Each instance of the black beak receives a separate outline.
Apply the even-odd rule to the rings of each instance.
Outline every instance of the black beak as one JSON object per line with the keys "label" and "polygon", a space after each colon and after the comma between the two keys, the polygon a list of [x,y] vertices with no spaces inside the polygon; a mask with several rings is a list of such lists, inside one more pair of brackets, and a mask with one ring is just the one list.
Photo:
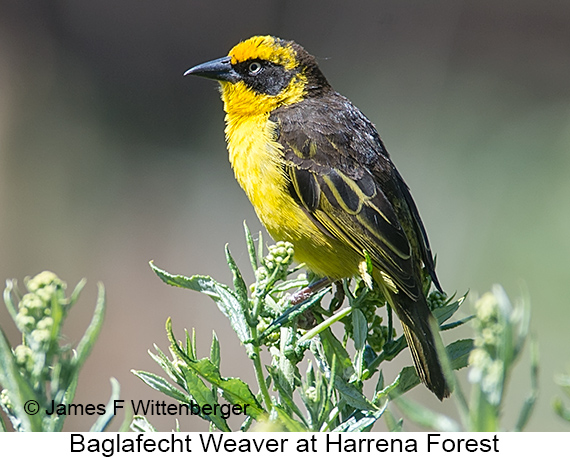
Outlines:
{"label": "black beak", "polygon": [[195,75],[219,81],[226,81],[234,83],[240,79],[239,75],[233,68],[231,64],[231,57],[227,56],[221,58],[203,63],[195,66],[191,68],[184,73],[184,76],[191,75]]}

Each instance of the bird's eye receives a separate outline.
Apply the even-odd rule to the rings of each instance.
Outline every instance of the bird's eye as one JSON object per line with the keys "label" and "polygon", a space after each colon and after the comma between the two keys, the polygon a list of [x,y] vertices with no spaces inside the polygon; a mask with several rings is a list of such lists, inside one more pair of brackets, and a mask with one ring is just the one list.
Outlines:
{"label": "bird's eye", "polygon": [[248,71],[250,75],[255,75],[259,73],[262,69],[262,67],[261,63],[257,61],[254,61],[250,63],[248,67]]}

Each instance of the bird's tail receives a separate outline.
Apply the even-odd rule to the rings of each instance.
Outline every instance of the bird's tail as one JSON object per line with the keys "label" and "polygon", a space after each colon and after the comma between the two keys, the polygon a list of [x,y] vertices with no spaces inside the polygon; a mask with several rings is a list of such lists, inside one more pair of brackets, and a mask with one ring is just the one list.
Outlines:
{"label": "bird's tail", "polygon": [[397,315],[400,318],[405,336],[412,355],[417,374],[422,382],[441,400],[450,395],[450,389],[445,379],[441,365],[437,355],[436,344],[436,339],[440,339],[439,333],[434,334],[432,327],[436,321],[429,309],[426,301],[422,293],[419,301],[415,302],[403,294],[398,294],[395,298],[393,306]]}

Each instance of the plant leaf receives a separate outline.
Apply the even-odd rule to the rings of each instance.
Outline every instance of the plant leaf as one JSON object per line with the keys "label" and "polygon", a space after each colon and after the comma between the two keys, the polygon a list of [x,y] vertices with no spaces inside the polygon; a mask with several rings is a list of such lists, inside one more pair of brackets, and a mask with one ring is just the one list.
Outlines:
{"label": "plant leaf", "polygon": [[367,411],[363,416],[358,419],[355,416],[351,417],[343,423],[336,427],[332,432],[359,432],[368,431],[383,414],[386,409],[388,402],[386,401],[381,409],[374,411]]}
{"label": "plant leaf", "polygon": [[143,371],[131,370],[132,373],[150,387],[172,398],[181,403],[189,403],[191,399],[188,395],[180,391],[163,378],[155,374]]}
{"label": "plant leaf", "polygon": [[461,431],[459,424],[447,416],[435,412],[418,403],[411,401],[406,396],[401,396],[394,400],[394,401],[403,414],[414,422],[422,426],[433,430],[445,432],[454,432]]}
{"label": "plant leaf", "polygon": [[376,411],[378,408],[368,401],[364,395],[353,385],[347,382],[338,375],[335,379],[335,384],[336,388],[340,394],[342,399],[344,399],[348,405],[352,406],[352,407],[362,411]]}
{"label": "plant leaf", "polygon": [[210,359],[215,367],[219,369],[220,369],[221,356],[220,353],[220,346],[219,341],[215,332],[213,332],[212,341],[210,352]]}
{"label": "plant leaf", "polygon": [[357,308],[353,308],[351,313],[353,328],[353,338],[356,351],[362,351],[364,348],[368,331],[367,322],[365,317],[361,310]]}
{"label": "plant leaf", "polygon": [[227,286],[220,283],[208,276],[194,275],[196,276],[188,277],[181,275],[173,275],[157,267],[151,261],[150,265],[154,272],[167,284],[174,286],[192,290],[203,293],[211,297],[216,303],[218,307],[229,320],[231,325],[241,342],[245,343],[251,340],[251,332],[246,320],[239,298],[234,291]]}
{"label": "plant leaf", "polygon": [[105,414],[99,417],[90,429],[89,432],[104,432],[112,420],[115,416],[114,412],[114,402],[120,398],[120,384],[115,378],[111,378],[110,380],[112,388],[111,396],[106,406]]}
{"label": "plant leaf", "polygon": [[266,414],[247,384],[238,378],[222,378],[218,370],[209,360],[204,358],[197,361],[192,361],[187,365],[198,375],[215,386],[222,391],[222,395],[232,404],[249,405],[248,411],[254,419],[258,419]]}
{"label": "plant leaf", "polygon": [[105,289],[102,283],[98,283],[98,295],[96,305],[92,319],[85,333],[76,348],[76,354],[74,358],[74,366],[77,377],[83,364],[90,353],[97,339],[103,324],[106,307]]}
{"label": "plant leaf", "polygon": [[130,428],[136,432],[157,432],[158,430],[143,416],[134,416],[132,420]]}
{"label": "plant leaf", "polygon": [[416,386],[420,384],[420,380],[416,373],[415,368],[410,366],[405,366],[400,372],[398,376],[394,382],[381,391],[383,393],[388,393],[391,399],[394,399],[402,395]]}
{"label": "plant leaf", "polygon": [[[214,424],[220,431],[231,431],[229,426],[219,411],[213,411],[212,414],[207,414],[203,413],[202,408],[206,405],[214,405],[218,403],[218,399],[212,389],[208,388],[195,372],[190,369],[186,366],[182,366],[181,369],[184,375],[188,387],[188,391],[192,397],[193,401],[200,407],[200,416]],[[191,407],[192,401],[188,401],[187,403],[189,407]]]}
{"label": "plant leaf", "polygon": [[268,366],[267,368],[272,378],[275,387],[279,393],[280,402],[281,401],[299,417],[303,422],[305,426],[307,425],[301,411],[297,405],[292,397],[292,393],[291,388],[288,383],[282,381],[282,376],[278,367]]}
{"label": "plant leaf", "polygon": [[16,296],[18,293],[16,287],[16,280],[15,279],[11,280],[6,280],[6,287],[4,290],[3,296],[5,304],[14,322],[16,322],[16,317],[18,313],[17,307],[14,304],[12,297],[12,292],[15,292]]}
{"label": "plant leaf", "polygon": [[321,342],[321,346],[328,366],[333,366],[333,359],[335,360],[336,374],[344,379],[349,379],[354,374],[354,370],[350,356],[340,341],[335,337],[330,328],[327,328],[319,334]]}
{"label": "plant leaf", "polygon": [[229,246],[226,244],[225,248],[226,260],[231,272],[233,276],[234,289],[239,301],[243,308],[245,313],[249,303],[248,294],[248,289],[242,276],[240,271],[229,250]]}
{"label": "plant leaf", "polygon": [[469,355],[473,348],[473,339],[461,339],[453,342],[446,347],[446,351],[448,355],[450,362],[452,370],[458,370],[467,366],[468,364],[468,359]]}
{"label": "plant leaf", "polygon": [[243,222],[248,252],[253,272],[258,268],[257,256],[254,241],[248,226],[247,225],[246,221]]}
{"label": "plant leaf", "polygon": [[281,423],[288,431],[293,432],[304,432],[309,431],[305,425],[291,417],[284,408],[280,405],[273,405],[274,410],[276,411],[279,419]]}
{"label": "plant leaf", "polygon": [[170,378],[174,380],[178,385],[184,389],[186,389],[186,381],[182,376],[179,371],[163,352],[159,348],[156,344],[154,346],[157,354],[152,353],[149,349],[148,353],[155,362],[168,374]]}

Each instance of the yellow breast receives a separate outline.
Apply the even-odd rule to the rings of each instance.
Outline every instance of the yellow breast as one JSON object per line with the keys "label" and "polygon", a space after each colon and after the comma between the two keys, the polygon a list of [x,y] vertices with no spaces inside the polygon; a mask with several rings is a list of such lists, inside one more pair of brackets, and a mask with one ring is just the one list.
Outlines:
{"label": "yellow breast", "polygon": [[291,196],[288,190],[289,181],[283,167],[282,148],[276,140],[276,126],[269,118],[269,113],[253,115],[237,115],[229,112],[226,117],[226,136],[231,164],[237,180],[246,193],[263,225],[275,240],[289,241],[294,244],[296,260],[305,264],[315,273],[333,278],[351,277],[357,274],[360,257],[351,249],[339,241],[328,236],[319,229]]}
{"label": "yellow breast", "polygon": [[262,222],[271,234],[278,239],[292,238],[290,232],[301,231],[308,221],[307,217],[290,196],[287,191],[288,181],[282,166],[281,153],[281,147],[275,140],[275,125],[268,118],[268,114],[235,118],[227,115],[226,135],[230,161],[237,180],[246,193]]}

